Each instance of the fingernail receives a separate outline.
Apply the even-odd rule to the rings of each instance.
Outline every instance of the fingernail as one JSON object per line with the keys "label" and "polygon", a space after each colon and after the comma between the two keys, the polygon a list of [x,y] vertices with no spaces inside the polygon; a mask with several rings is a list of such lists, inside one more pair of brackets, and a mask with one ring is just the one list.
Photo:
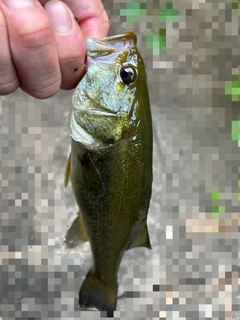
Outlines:
{"label": "fingernail", "polygon": [[3,1],[7,7],[12,8],[19,8],[34,7],[36,5],[36,1],[34,0],[3,0]]}
{"label": "fingernail", "polygon": [[49,16],[55,32],[58,33],[66,33],[70,31],[72,27],[73,17],[70,10],[63,2],[53,0],[46,3],[45,8]]}

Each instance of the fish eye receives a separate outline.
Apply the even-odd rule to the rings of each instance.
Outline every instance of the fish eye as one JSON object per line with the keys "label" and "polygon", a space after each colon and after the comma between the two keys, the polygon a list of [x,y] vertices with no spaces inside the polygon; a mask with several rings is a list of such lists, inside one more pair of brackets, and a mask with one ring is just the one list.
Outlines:
{"label": "fish eye", "polygon": [[136,72],[134,68],[128,66],[125,66],[121,67],[120,71],[120,75],[121,79],[124,83],[129,84],[134,82],[136,78]]}

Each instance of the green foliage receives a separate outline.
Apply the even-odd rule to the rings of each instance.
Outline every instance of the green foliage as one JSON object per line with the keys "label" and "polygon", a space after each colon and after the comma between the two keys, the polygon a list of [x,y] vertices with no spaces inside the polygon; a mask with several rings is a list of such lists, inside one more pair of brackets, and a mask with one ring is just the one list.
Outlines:
{"label": "green foliage", "polygon": [[219,193],[217,192],[212,192],[212,200],[219,200]]}
{"label": "green foliage", "polygon": [[[166,27],[160,28],[160,23],[168,24],[167,23],[179,22],[179,10],[173,8],[172,2],[167,2],[165,8],[160,10],[152,9],[152,12],[147,12],[147,3],[138,2],[137,0],[132,2],[127,2],[125,8],[120,9],[120,15],[126,17],[127,22],[136,22],[141,23],[141,18],[149,14],[152,18],[153,24],[153,29],[156,30],[147,31],[146,36],[146,40],[147,48],[152,49],[153,55],[160,55],[162,51],[166,50],[166,46],[167,36]],[[158,23],[155,28],[154,24]]]}
{"label": "green foliage", "polygon": [[122,16],[126,16],[127,20],[127,22],[140,22],[140,17],[142,16],[146,16],[147,12],[146,9],[146,5],[145,3],[133,2],[128,2],[125,9],[121,9],[120,11],[120,15]]}
{"label": "green foliage", "polygon": [[237,2],[232,2],[232,9],[238,9],[239,7],[239,3]]}
{"label": "green foliage", "polygon": [[240,180],[238,180],[238,200],[240,203]]}
{"label": "green foliage", "polygon": [[226,212],[225,211],[225,206],[212,206],[212,217],[213,219],[217,219],[219,218],[219,214],[222,213]]}
{"label": "green foliage", "polygon": [[[221,205],[219,205],[219,199],[220,201],[219,193],[217,188],[214,188],[214,192],[213,190],[211,195],[212,201],[212,218],[214,219],[218,219],[220,214],[221,213],[226,213],[225,206]],[[238,194],[237,192],[239,203],[240,201],[240,180],[238,180]],[[240,129],[240,121],[239,123],[239,131]]]}
{"label": "green foliage", "polygon": [[236,121],[232,121],[232,140],[234,141],[238,141],[238,145],[240,148],[240,121],[238,120],[234,120]]}
{"label": "green foliage", "polygon": [[225,212],[225,206],[223,206],[219,205],[219,193],[217,188],[213,188],[215,189],[213,190],[211,195],[212,201],[212,217],[213,219],[217,219],[219,218],[219,214]]}
{"label": "green foliage", "polygon": [[236,101],[240,100],[240,76],[235,76],[232,81],[226,81],[225,84],[225,94],[227,95],[231,95],[232,97],[232,101]]}
{"label": "green foliage", "polygon": [[151,31],[147,32],[146,38],[147,44],[147,48],[151,48],[153,50],[153,54],[155,55],[159,55],[161,51],[166,49],[166,29],[159,29],[159,31],[157,32],[153,32]]}
{"label": "green foliage", "polygon": [[160,11],[160,22],[179,22],[179,10],[175,9],[173,9],[173,6],[171,2],[167,2],[166,4],[166,8],[161,10]]}

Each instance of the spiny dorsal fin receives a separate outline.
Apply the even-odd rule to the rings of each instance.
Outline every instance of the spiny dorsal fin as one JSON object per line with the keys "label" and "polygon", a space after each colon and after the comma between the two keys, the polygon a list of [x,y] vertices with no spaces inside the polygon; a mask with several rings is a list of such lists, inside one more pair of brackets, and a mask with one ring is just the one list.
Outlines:
{"label": "spiny dorsal fin", "polygon": [[81,244],[81,243],[89,241],[89,237],[85,226],[84,223],[82,215],[79,212],[77,217],[76,218],[72,223],[70,227],[67,231],[66,233],[64,242],[67,247],[71,248],[76,247],[76,246]]}
{"label": "spiny dorsal fin", "polygon": [[130,249],[136,247],[145,247],[151,249],[151,245],[149,237],[149,235],[146,221],[145,224],[139,236],[136,241],[131,244],[128,249]]}
{"label": "spiny dorsal fin", "polygon": [[71,160],[71,153],[70,153],[68,158],[67,161],[65,172],[64,183],[65,188],[66,188],[70,180],[70,176]]}

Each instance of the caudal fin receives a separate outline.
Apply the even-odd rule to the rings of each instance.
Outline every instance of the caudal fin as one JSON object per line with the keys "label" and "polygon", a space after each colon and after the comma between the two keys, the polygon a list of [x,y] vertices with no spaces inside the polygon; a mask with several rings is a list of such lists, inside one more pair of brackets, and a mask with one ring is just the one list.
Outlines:
{"label": "caudal fin", "polygon": [[101,311],[113,311],[116,309],[117,295],[118,284],[115,282],[110,285],[106,284],[95,277],[95,275],[90,271],[89,271],[80,289],[79,294],[79,306],[89,308],[94,307]]}

